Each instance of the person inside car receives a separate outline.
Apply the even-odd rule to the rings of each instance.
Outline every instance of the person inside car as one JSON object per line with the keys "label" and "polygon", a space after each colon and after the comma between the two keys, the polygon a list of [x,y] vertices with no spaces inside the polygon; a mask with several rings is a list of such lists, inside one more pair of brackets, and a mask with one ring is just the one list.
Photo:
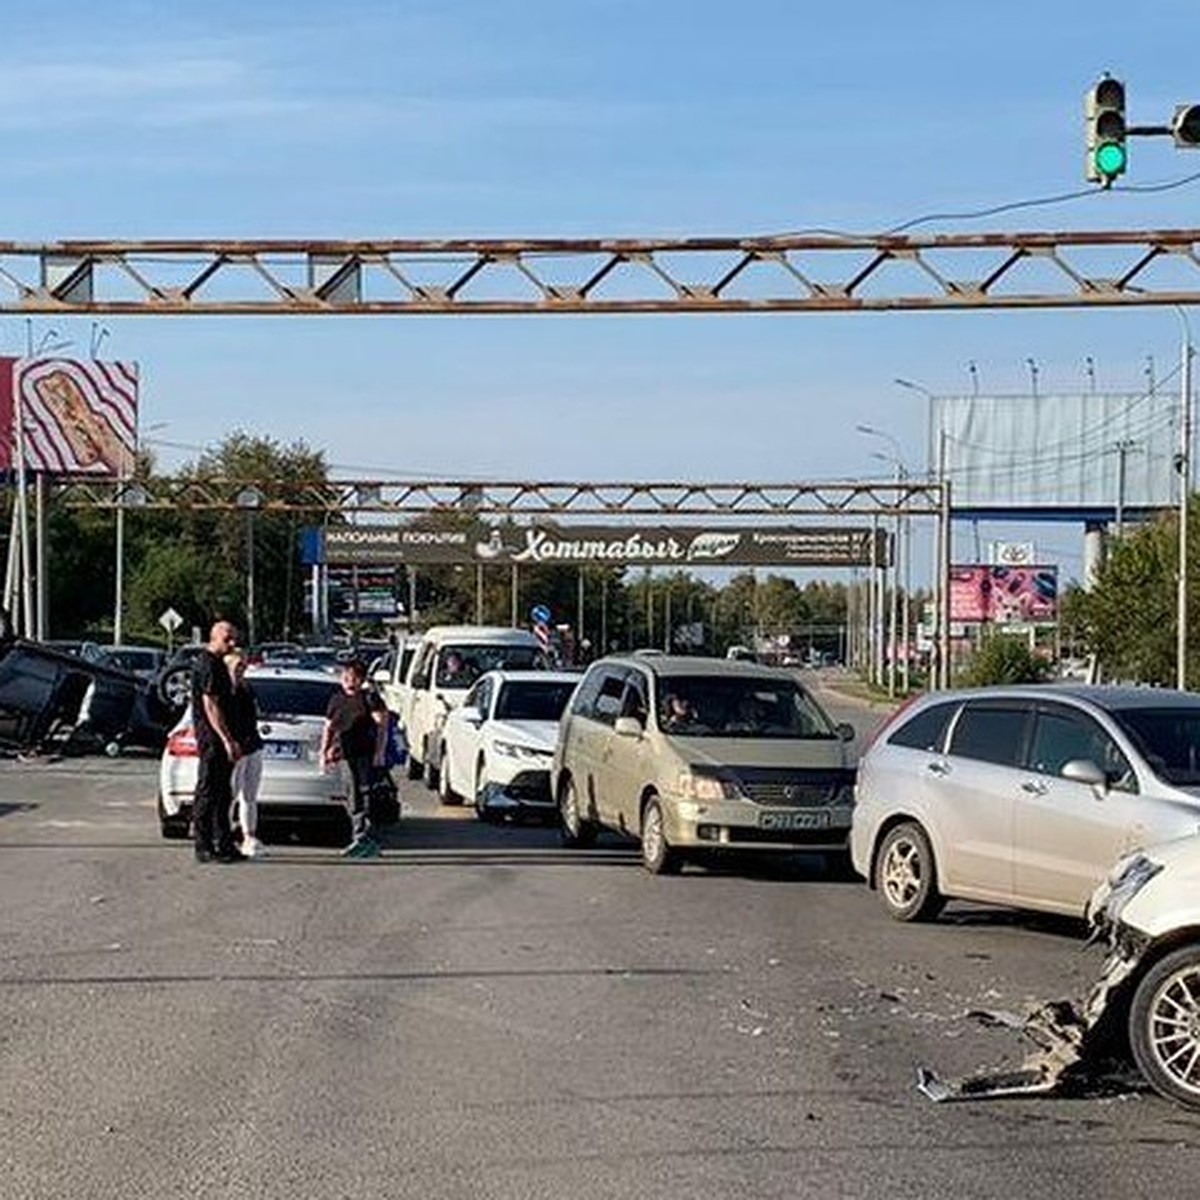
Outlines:
{"label": "person inside car", "polygon": [[439,667],[437,681],[437,686],[447,688],[466,688],[474,681],[478,674],[459,652],[451,650],[443,658]]}
{"label": "person inside car", "polygon": [[700,723],[697,714],[691,702],[687,697],[674,694],[669,694],[666,698],[663,714],[661,720],[661,726],[664,732],[679,732],[686,729],[694,728]]}

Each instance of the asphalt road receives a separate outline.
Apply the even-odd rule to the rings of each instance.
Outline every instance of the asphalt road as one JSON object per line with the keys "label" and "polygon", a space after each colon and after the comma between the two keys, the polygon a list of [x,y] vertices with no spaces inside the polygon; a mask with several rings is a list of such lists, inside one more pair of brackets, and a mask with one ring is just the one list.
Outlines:
{"label": "asphalt road", "polygon": [[154,765],[147,761],[80,760],[50,765],[0,764],[0,1198],[33,1197],[474,1197],[979,1197],[1189,1194],[1200,1159],[1200,1121],[1147,1094],[932,1105],[913,1086],[918,1063],[949,1076],[1020,1061],[1025,1048],[1011,1031],[986,1030],[964,1016],[971,1008],[1019,1010],[1040,1000],[1085,992],[1101,960],[1070,923],[957,904],[933,927],[903,927],[886,918],[865,886],[828,879],[816,860],[660,879],[645,875],[628,845],[603,841],[592,851],[563,851],[550,829],[482,826],[409,784],[406,814],[379,861],[344,862],[332,846],[277,844],[269,862],[196,866],[186,845],[161,841],[153,809]]}

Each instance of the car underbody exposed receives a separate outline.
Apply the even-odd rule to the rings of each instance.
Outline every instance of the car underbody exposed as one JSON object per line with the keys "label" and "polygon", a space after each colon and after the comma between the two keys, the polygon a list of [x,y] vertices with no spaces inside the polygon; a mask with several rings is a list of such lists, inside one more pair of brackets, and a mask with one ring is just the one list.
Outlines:
{"label": "car underbody exposed", "polygon": [[158,749],[178,711],[160,695],[154,681],[144,681],[132,672],[76,656],[47,644],[17,639],[0,644],[0,749],[20,754],[49,753],[88,743],[117,751],[125,744]]}

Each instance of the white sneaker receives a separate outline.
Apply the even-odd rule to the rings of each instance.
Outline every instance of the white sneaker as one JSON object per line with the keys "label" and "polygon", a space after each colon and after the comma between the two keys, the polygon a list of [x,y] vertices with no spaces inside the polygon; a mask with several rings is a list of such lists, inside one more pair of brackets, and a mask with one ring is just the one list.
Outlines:
{"label": "white sneaker", "polygon": [[267,856],[267,851],[265,845],[256,837],[246,837],[241,844],[241,851],[247,858],[252,859],[262,858]]}

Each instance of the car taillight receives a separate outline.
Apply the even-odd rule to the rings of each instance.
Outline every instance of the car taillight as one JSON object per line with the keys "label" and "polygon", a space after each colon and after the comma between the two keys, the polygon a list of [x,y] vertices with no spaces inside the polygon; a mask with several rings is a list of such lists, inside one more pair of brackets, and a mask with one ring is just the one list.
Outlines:
{"label": "car taillight", "polygon": [[167,740],[166,753],[171,756],[178,757],[199,757],[199,751],[195,733],[192,728],[187,728],[171,734]]}

